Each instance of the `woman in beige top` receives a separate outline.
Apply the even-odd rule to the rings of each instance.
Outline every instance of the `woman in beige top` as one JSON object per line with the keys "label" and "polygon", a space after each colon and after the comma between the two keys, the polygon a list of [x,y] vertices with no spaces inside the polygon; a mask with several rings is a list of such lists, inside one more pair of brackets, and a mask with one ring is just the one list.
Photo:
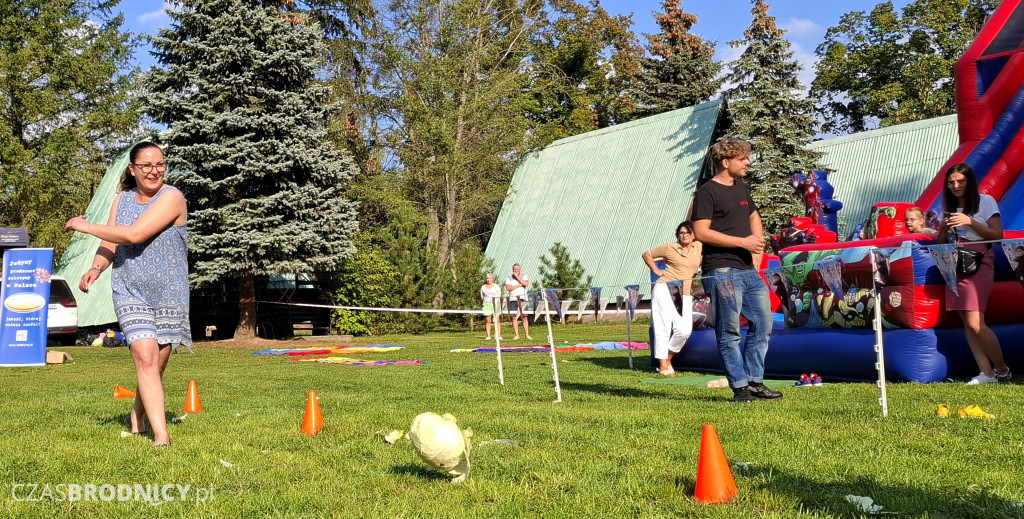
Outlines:
{"label": "woman in beige top", "polygon": [[[692,281],[702,262],[702,244],[694,240],[692,221],[687,220],[679,224],[676,230],[677,242],[665,244],[643,253],[642,257],[652,273],[660,277],[652,289],[652,321],[654,328],[654,340],[653,349],[655,358],[659,361],[659,374],[668,377],[675,377],[675,372],[671,363],[672,357],[682,349],[692,330],[692,302],[691,289]],[[682,281],[682,315],[677,310],[667,283],[674,281]],[[656,259],[666,263],[666,269],[657,268]]]}

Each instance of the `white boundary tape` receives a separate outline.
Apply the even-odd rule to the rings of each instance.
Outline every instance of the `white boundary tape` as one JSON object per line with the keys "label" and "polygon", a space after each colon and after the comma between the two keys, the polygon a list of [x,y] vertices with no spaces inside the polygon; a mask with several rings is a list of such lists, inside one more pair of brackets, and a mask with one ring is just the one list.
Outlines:
{"label": "white boundary tape", "polygon": [[[368,307],[346,306],[303,303],[278,302],[258,300],[254,303],[320,308],[371,311],[399,312],[408,313],[420,313],[453,314],[488,315],[484,310],[465,310],[431,309],[399,308]],[[634,314],[650,314],[650,309],[636,309]]]}
{"label": "white boundary tape", "polygon": [[[483,310],[437,309],[395,308],[330,305],[267,301],[254,301],[261,304],[268,304],[294,306],[362,311],[373,311],[415,313],[450,314],[477,315],[487,315]],[[884,247],[865,245],[850,245],[836,248],[847,248],[864,247],[872,250],[885,249],[926,248],[928,245],[915,244],[908,245],[898,245],[890,247]],[[813,265],[813,261],[799,264],[783,265],[774,268],[791,269],[804,266]],[[976,244],[999,243],[1003,240],[986,240],[982,241],[970,242]],[[634,314],[650,314],[650,309],[636,309]],[[835,245],[856,244],[856,240],[851,242],[839,242]],[[680,281],[692,281],[705,279],[703,277]],[[757,269],[759,273],[763,273],[768,269]],[[607,286],[603,288],[624,288],[615,286]],[[641,283],[642,287],[647,283]]]}

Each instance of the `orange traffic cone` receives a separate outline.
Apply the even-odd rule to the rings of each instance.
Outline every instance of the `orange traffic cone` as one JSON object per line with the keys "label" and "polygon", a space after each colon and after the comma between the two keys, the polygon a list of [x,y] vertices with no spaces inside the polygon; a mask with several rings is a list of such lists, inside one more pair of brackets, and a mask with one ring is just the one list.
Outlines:
{"label": "orange traffic cone", "polygon": [[130,390],[119,385],[115,385],[113,393],[113,398],[117,399],[124,398],[131,398],[136,397],[136,393]]}
{"label": "orange traffic cone", "polygon": [[704,425],[703,428],[696,483],[694,491],[694,496],[698,502],[706,504],[716,504],[725,502],[737,496],[737,488],[723,449],[719,441],[714,425]]}
{"label": "orange traffic cone", "polygon": [[185,398],[184,413],[198,413],[202,411],[202,407],[197,387],[197,384],[195,380],[190,380]]}
{"label": "orange traffic cone", "polygon": [[324,426],[324,423],[319,404],[318,398],[315,391],[309,391],[307,401],[304,417],[301,428],[302,432],[309,436],[316,436]]}

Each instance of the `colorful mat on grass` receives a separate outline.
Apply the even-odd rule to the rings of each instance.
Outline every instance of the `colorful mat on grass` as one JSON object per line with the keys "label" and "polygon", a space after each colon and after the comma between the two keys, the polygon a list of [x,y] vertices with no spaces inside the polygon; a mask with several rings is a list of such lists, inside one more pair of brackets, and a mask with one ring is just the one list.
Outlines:
{"label": "colorful mat on grass", "polygon": [[404,349],[404,346],[392,345],[354,345],[351,346],[313,347],[289,349],[270,349],[258,351],[254,351],[253,354],[260,355],[276,355],[299,356],[333,354],[349,354],[378,353],[387,352]]}
{"label": "colorful mat on grass", "polygon": [[[555,352],[576,352],[600,350],[626,350],[628,344],[634,349],[646,349],[650,346],[645,342],[641,343],[635,342],[630,343],[606,341],[594,344],[579,344],[572,346],[556,347]],[[547,345],[537,345],[533,346],[502,347],[502,353],[549,353],[551,348]],[[496,353],[496,347],[483,347],[481,348],[475,348],[453,349],[449,352],[456,353]]]}
{"label": "colorful mat on grass", "polygon": [[296,362],[308,362],[345,365],[354,366],[374,366],[397,365],[424,365],[427,363],[417,360],[400,360],[396,361],[376,360],[362,360],[345,357],[325,357],[323,358],[297,359],[290,359]]}
{"label": "colorful mat on grass", "polygon": [[[644,378],[639,381],[642,383],[646,383],[689,386],[706,387],[709,381],[726,378],[720,375],[688,376],[682,376],[678,375],[675,377],[660,377]],[[793,387],[793,381],[779,380],[764,380],[764,384],[768,387],[775,388]]]}

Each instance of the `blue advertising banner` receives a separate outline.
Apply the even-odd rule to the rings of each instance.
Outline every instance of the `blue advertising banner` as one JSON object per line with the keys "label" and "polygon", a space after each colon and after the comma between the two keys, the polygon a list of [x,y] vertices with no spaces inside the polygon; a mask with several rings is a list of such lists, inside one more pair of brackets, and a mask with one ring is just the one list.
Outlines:
{"label": "blue advertising banner", "polygon": [[45,366],[46,354],[47,320],[53,249],[11,249],[3,253],[3,283],[0,291],[0,367],[33,366]]}

